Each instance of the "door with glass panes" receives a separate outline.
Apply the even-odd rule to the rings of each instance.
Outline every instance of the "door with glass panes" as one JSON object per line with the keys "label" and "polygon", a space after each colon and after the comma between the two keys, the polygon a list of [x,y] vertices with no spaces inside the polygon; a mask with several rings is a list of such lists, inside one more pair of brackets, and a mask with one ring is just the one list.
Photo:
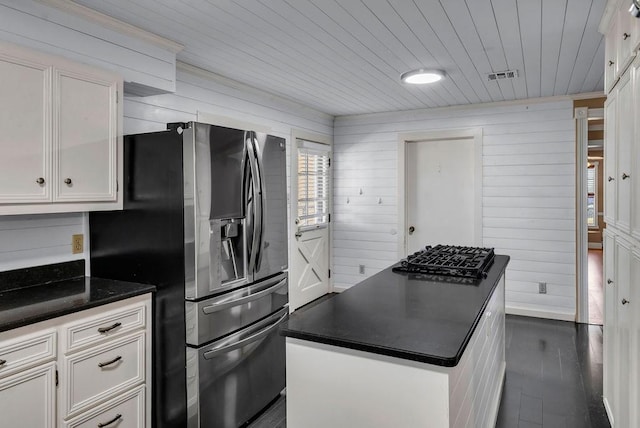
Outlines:
{"label": "door with glass panes", "polygon": [[292,311],[322,296],[330,291],[329,276],[329,234],[331,182],[330,177],[330,165],[331,145],[327,143],[296,138],[292,147],[292,164],[291,187],[292,201],[292,238],[290,273],[290,306]]}

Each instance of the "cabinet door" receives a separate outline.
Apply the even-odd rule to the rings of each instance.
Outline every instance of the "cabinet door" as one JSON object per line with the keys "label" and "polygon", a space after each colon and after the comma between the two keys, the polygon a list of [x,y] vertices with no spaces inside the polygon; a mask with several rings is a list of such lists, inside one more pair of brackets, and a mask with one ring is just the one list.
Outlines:
{"label": "cabinet door", "polygon": [[610,27],[605,36],[605,93],[609,93],[611,90],[617,78],[617,48],[616,39],[617,31],[617,20],[614,16]]}
{"label": "cabinet door", "polygon": [[4,427],[41,428],[55,427],[55,362],[47,364],[30,369],[5,378],[0,378],[0,414],[1,420],[0,425]]}
{"label": "cabinet door", "polygon": [[638,311],[636,302],[640,302],[640,248],[635,247],[632,254],[631,261],[631,279],[630,283],[631,291],[631,306],[629,309],[632,315],[631,324],[631,331],[630,338],[632,351],[628,358],[631,364],[630,371],[629,382],[631,389],[630,402],[634,403],[631,407],[631,414],[630,416],[631,422],[630,426],[640,426],[640,410],[637,405],[640,395],[640,363],[637,356],[640,355],[640,311]]}
{"label": "cabinet door", "polygon": [[19,58],[11,54],[11,49],[0,44],[0,100],[6,111],[0,114],[0,154],[0,203],[20,203],[48,201],[51,197],[50,168],[50,83],[51,69],[47,66],[39,63],[32,58]]}
{"label": "cabinet door", "polygon": [[617,384],[616,405],[617,411],[614,415],[616,427],[629,427],[634,425],[630,424],[630,414],[635,404],[632,404],[632,383],[632,368],[631,359],[637,359],[632,353],[631,338],[631,323],[633,318],[634,306],[637,306],[637,302],[632,301],[630,296],[631,250],[630,245],[617,237],[616,242],[615,264],[616,270],[616,280],[618,291],[616,303],[618,310],[618,329],[617,346],[616,373]]}
{"label": "cabinet door", "polygon": [[632,173],[631,168],[631,150],[634,134],[633,85],[632,72],[627,72],[620,80],[617,90],[616,103],[617,103],[616,122],[616,170],[615,181],[616,194],[615,223],[618,228],[628,233],[630,232],[630,219],[631,215],[630,206]]}
{"label": "cabinet door", "polygon": [[605,104],[604,143],[604,175],[605,179],[604,183],[605,187],[604,198],[604,222],[614,227],[616,215],[615,211],[616,205],[616,129],[616,113],[617,107],[616,96],[615,91],[610,94]]}
{"label": "cabinet door", "polygon": [[618,65],[617,70],[618,74],[622,74],[632,60],[635,54],[634,49],[634,44],[636,39],[634,26],[636,18],[635,18],[628,12],[629,4],[624,1],[618,11],[616,31],[613,33],[613,37],[617,39],[616,43],[617,47],[617,59]]}
{"label": "cabinet door", "polygon": [[603,366],[603,395],[605,406],[612,419],[617,410],[616,393],[615,388],[618,384],[616,379],[617,355],[616,351],[617,341],[617,313],[618,307],[617,290],[615,274],[615,238],[606,228],[604,231],[603,260],[604,268],[603,273],[604,301]]}
{"label": "cabinet door", "polygon": [[80,72],[54,69],[54,168],[56,172],[55,201],[116,201],[117,116],[117,81],[108,74],[104,77],[94,71],[85,74]]}

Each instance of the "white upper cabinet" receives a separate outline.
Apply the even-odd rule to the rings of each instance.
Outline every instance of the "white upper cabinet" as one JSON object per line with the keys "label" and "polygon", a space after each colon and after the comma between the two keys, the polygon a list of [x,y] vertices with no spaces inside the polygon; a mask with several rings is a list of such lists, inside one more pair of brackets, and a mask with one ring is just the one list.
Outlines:
{"label": "white upper cabinet", "polygon": [[4,132],[0,135],[0,215],[122,209],[122,203],[118,190],[118,183],[122,176],[122,108],[118,98],[122,93],[122,79],[113,73],[9,44],[0,43],[0,123]]}
{"label": "white upper cabinet", "polygon": [[50,136],[49,129],[51,97],[50,84],[51,69],[48,65],[27,59],[16,58],[0,51],[0,102],[3,108],[0,118],[0,185],[0,203],[13,202],[45,202],[51,199],[50,185],[46,181],[50,176]]}
{"label": "white upper cabinet", "polygon": [[615,226],[615,221],[617,172],[616,167],[616,153],[617,103],[616,93],[614,90],[607,98],[605,105],[605,112],[604,135],[605,142],[604,147],[604,184],[605,188],[604,197],[604,221],[609,226]]}
{"label": "white upper cabinet", "polygon": [[54,150],[54,164],[58,167],[55,200],[62,201],[116,201],[116,148],[118,119],[117,114],[117,81],[109,80],[107,75],[102,79],[92,73],[81,74],[77,72],[57,69],[54,75],[54,96],[56,100],[56,108],[53,144]]}
{"label": "white upper cabinet", "polygon": [[631,153],[634,135],[633,86],[633,72],[628,72],[623,75],[618,83],[616,101],[617,105],[616,120],[615,124],[616,128],[616,136],[617,146],[615,149],[616,171],[615,178],[616,199],[615,218],[615,226],[628,234],[630,230],[631,169]]}
{"label": "white upper cabinet", "polygon": [[640,43],[640,24],[639,20],[630,15],[628,11],[630,1],[610,1],[611,13],[606,15],[609,19],[608,26],[605,30],[605,93],[610,92],[617,80],[624,72],[635,56]]}

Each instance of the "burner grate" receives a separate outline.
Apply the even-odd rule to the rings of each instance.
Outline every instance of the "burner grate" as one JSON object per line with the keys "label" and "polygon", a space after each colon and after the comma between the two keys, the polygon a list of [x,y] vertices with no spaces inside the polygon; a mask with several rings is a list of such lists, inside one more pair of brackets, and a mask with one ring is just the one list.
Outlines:
{"label": "burner grate", "polygon": [[479,279],[486,276],[486,272],[492,263],[494,258],[494,252],[493,248],[486,248],[455,246],[438,245],[434,247],[428,246],[424,249],[408,256],[407,259],[401,261],[399,265],[393,268],[393,272],[398,272],[449,276]]}

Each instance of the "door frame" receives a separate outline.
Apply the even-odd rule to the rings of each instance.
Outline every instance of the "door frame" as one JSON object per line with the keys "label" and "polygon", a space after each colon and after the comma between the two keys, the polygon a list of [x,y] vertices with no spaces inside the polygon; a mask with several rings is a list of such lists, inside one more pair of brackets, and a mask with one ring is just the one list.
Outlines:
{"label": "door frame", "polygon": [[398,134],[398,165],[397,169],[398,197],[397,205],[398,209],[398,236],[397,247],[398,259],[407,257],[407,236],[406,232],[407,218],[407,193],[408,186],[406,148],[408,143],[425,142],[443,140],[472,139],[473,141],[475,163],[474,174],[475,187],[474,210],[475,223],[474,228],[474,237],[475,245],[483,246],[482,215],[483,164],[482,159],[483,133],[482,128],[471,128],[467,129],[459,129],[435,131],[423,131]]}
{"label": "door frame", "polygon": [[[586,208],[587,204],[587,179],[588,145],[588,119],[604,119],[604,108],[596,108],[580,107],[574,109],[574,117],[576,124],[576,261],[576,292],[576,314],[575,319],[577,323],[589,323],[588,278],[588,233]],[[598,196],[604,197],[604,194]]]}
{"label": "door frame", "polygon": [[[297,230],[294,220],[297,216],[297,180],[294,188],[294,179],[297,178],[297,139],[300,139],[325,144],[329,146],[329,158],[331,163],[333,156],[333,140],[332,136],[314,133],[298,129],[291,129],[291,140],[289,146],[290,155],[288,157],[290,163],[289,170],[289,176],[288,195],[287,199],[289,206],[288,214],[289,250],[289,269],[290,271],[293,263],[292,256],[292,248],[295,243],[295,234]],[[328,237],[327,265],[329,270],[328,281],[328,292],[335,292],[331,272],[333,268],[332,251],[332,246],[333,224],[331,217],[333,210],[333,169],[330,162],[329,173],[329,191],[328,206],[329,210]],[[288,281],[293,284],[291,276]],[[294,204],[294,196],[296,203]]]}

